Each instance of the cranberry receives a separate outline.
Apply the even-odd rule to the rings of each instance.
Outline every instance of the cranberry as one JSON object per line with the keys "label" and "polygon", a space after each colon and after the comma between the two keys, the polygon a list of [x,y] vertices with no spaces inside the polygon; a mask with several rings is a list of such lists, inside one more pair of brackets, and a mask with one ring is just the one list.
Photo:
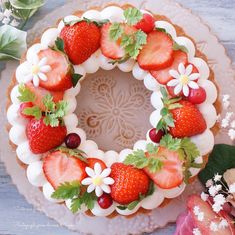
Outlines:
{"label": "cranberry", "polygon": [[134,26],[138,29],[140,29],[146,33],[148,33],[152,32],[155,26],[154,24],[155,20],[154,20],[153,16],[149,15],[151,14],[145,13],[143,14],[143,18]]}
{"label": "cranberry", "polygon": [[201,87],[197,88],[199,89],[190,89],[189,96],[188,95],[187,100],[194,104],[199,104],[203,103],[206,99],[206,94],[205,90]]}
{"label": "cranberry", "polygon": [[25,114],[23,112],[26,108],[30,108],[34,106],[32,102],[23,102],[25,103],[21,103],[19,108],[19,112],[22,117],[30,119],[34,118],[34,116]]}
{"label": "cranberry", "polygon": [[73,149],[77,148],[81,143],[81,139],[79,135],[75,133],[71,133],[67,135],[65,139],[65,143],[68,148]]}
{"label": "cranberry", "polygon": [[161,139],[164,134],[165,133],[161,130],[156,130],[156,128],[154,128],[149,131],[149,136],[152,142],[157,143],[159,143]]}
{"label": "cranberry", "polygon": [[110,195],[105,193],[103,194],[98,198],[98,202],[99,206],[103,209],[106,209],[110,207],[113,203],[113,201]]}

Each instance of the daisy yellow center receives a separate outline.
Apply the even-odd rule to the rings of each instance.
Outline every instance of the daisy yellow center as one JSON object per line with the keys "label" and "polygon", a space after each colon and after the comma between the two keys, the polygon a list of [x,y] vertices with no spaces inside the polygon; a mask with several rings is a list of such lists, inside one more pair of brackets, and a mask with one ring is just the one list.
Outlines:
{"label": "daisy yellow center", "polygon": [[187,85],[189,81],[189,77],[185,75],[182,75],[180,79],[180,80],[183,85]]}
{"label": "daisy yellow center", "polygon": [[103,182],[102,178],[99,176],[98,176],[94,178],[93,179],[92,181],[95,186],[100,186]]}
{"label": "daisy yellow center", "polygon": [[32,73],[33,75],[37,75],[39,73],[40,69],[41,68],[37,65],[33,65],[32,68]]}

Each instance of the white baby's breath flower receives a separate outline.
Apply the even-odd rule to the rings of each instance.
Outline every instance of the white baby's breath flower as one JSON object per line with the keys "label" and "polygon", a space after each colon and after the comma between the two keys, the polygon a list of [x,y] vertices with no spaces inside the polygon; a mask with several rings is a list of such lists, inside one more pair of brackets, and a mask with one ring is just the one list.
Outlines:
{"label": "white baby's breath flower", "polygon": [[216,185],[212,185],[211,187],[210,185],[208,192],[209,190],[209,193],[213,198],[218,192]]}
{"label": "white baby's breath flower", "polygon": [[229,226],[229,225],[226,219],[222,219],[219,224],[219,226],[218,224],[219,229],[223,229]]}
{"label": "white baby's breath flower", "polygon": [[208,197],[209,197],[209,195],[203,192],[201,194],[201,198],[203,201],[207,201]]}
{"label": "white baby's breath flower", "polygon": [[89,185],[87,189],[87,192],[90,193],[95,190],[95,193],[97,197],[99,197],[104,193],[102,192],[108,193],[112,192],[109,185],[111,185],[115,182],[114,181],[111,177],[107,177],[110,175],[111,171],[111,169],[109,168],[107,168],[102,171],[101,165],[99,163],[95,163],[94,168],[95,169],[89,168],[91,167],[86,167],[85,170],[89,177],[85,178],[81,183],[84,185]]}
{"label": "white baby's breath flower", "polygon": [[212,206],[213,211],[217,213],[221,211],[223,208],[220,204],[216,203],[215,202]]}
{"label": "white baby's breath flower", "polygon": [[223,175],[219,175],[217,172],[214,176],[214,181],[216,182],[221,180],[222,176]]}
{"label": "white baby's breath flower", "polygon": [[198,228],[194,228],[193,231],[193,235],[202,235],[199,229]]}
{"label": "white baby's breath flower", "polygon": [[194,214],[196,215],[198,220],[201,221],[205,220],[204,219],[204,213],[199,210],[201,209],[197,206],[196,205],[193,209]]}
{"label": "white baby's breath flower", "polygon": [[224,195],[220,194],[217,194],[213,199],[215,203],[222,205],[224,205],[226,203],[226,199],[225,199]]}
{"label": "white baby's breath flower", "polygon": [[233,142],[235,139],[235,129],[229,129],[228,131],[228,135]]}
{"label": "white baby's breath flower", "polygon": [[234,183],[230,185],[229,188],[229,193],[234,194],[235,192],[235,183]]}
{"label": "white baby's breath flower", "polygon": [[199,78],[199,73],[192,73],[193,69],[193,67],[192,65],[188,65],[186,68],[183,63],[180,63],[178,67],[178,71],[174,70],[171,70],[170,69],[169,74],[174,78],[168,82],[167,85],[167,86],[172,87],[176,87],[174,88],[174,92],[177,96],[183,89],[183,94],[187,97],[189,94],[189,88],[194,89],[198,89],[199,87],[195,80]]}
{"label": "white baby's breath flower", "polygon": [[211,187],[213,185],[213,181],[214,180],[211,179],[207,180],[206,185],[207,188]]}
{"label": "white baby's breath flower", "polygon": [[214,232],[218,231],[218,226],[215,222],[211,222],[210,225],[210,230]]}
{"label": "white baby's breath flower", "polygon": [[230,127],[235,129],[235,120],[234,120],[230,123]]}

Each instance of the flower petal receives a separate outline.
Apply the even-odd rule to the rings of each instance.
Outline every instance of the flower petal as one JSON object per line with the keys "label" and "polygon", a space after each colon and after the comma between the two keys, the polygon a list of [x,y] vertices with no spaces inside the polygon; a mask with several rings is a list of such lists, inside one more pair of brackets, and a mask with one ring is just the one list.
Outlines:
{"label": "flower petal", "polygon": [[100,197],[103,193],[103,191],[100,186],[96,186],[95,191],[97,197]]}
{"label": "flower petal", "polygon": [[102,171],[101,165],[99,163],[95,163],[94,167],[94,171],[96,175],[100,175]]}
{"label": "flower petal", "polygon": [[190,81],[188,84],[189,87],[193,89],[198,89],[199,87],[197,83],[193,81]]}
{"label": "flower petal", "polygon": [[198,73],[194,73],[190,75],[189,76],[189,80],[195,80],[199,78],[200,76],[200,74]]}
{"label": "flower petal", "polygon": [[179,79],[180,78],[180,74],[175,70],[170,70],[169,73],[173,78]]}
{"label": "flower petal", "polygon": [[33,55],[32,61],[29,62],[32,62],[33,65],[38,65],[39,61],[39,59],[37,55],[35,55],[34,57]]}
{"label": "flower petal", "polygon": [[26,83],[32,80],[34,76],[31,74],[27,74],[29,75],[25,75],[23,78],[23,83]]}
{"label": "flower petal", "polygon": [[47,76],[44,74],[39,72],[38,74],[39,78],[43,81],[47,81]]}
{"label": "flower petal", "polygon": [[193,67],[191,64],[186,67],[185,75],[188,76],[192,73]]}
{"label": "flower petal", "polygon": [[182,84],[180,83],[174,88],[174,92],[176,96],[177,95],[181,92],[182,88]]}
{"label": "flower petal", "polygon": [[40,72],[46,73],[51,71],[51,66],[47,65],[43,65],[45,66],[40,67]]}
{"label": "flower petal", "polygon": [[92,178],[88,177],[84,179],[83,179],[81,183],[84,185],[88,185],[92,184]]}
{"label": "flower petal", "polygon": [[105,193],[110,193],[111,192],[111,188],[107,185],[103,184],[102,183],[101,188]]}
{"label": "flower petal", "polygon": [[113,182],[115,182],[113,178],[109,177],[105,178],[104,177],[103,182],[104,184],[111,185],[115,183]]}
{"label": "flower petal", "polygon": [[107,169],[104,169],[100,176],[104,178],[108,176],[109,174],[110,176],[111,170],[110,168],[105,168]]}
{"label": "flower petal", "polygon": [[170,80],[167,84],[167,86],[171,86],[169,87],[176,86],[178,83],[179,85],[179,80],[177,79],[174,79]]}
{"label": "flower petal", "polygon": [[185,67],[183,63],[180,63],[178,67],[178,72],[179,70],[180,75],[185,75],[186,70],[185,72]]}
{"label": "flower petal", "polygon": [[39,79],[38,75],[34,75],[33,78],[33,83],[35,87],[38,87],[39,85]]}
{"label": "flower petal", "polygon": [[87,192],[90,193],[96,189],[94,188],[96,188],[94,184],[90,184],[87,189]]}
{"label": "flower petal", "polygon": [[46,65],[47,61],[47,59],[48,58],[44,57],[38,62],[38,66],[41,67],[45,65]]}
{"label": "flower petal", "polygon": [[93,178],[95,175],[95,174],[94,170],[89,167],[86,167],[85,170],[88,175]]}
{"label": "flower petal", "polygon": [[183,88],[183,94],[187,97],[189,94],[189,90],[188,85],[184,85]]}

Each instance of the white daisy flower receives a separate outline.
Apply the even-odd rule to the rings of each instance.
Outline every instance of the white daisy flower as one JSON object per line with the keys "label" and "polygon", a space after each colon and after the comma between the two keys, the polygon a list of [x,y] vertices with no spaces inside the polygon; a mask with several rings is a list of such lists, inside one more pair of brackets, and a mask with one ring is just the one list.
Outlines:
{"label": "white daisy flower", "polygon": [[95,193],[97,197],[99,197],[104,193],[102,192],[108,193],[112,192],[109,185],[111,185],[115,182],[114,181],[111,177],[107,177],[110,175],[111,171],[111,169],[109,168],[107,168],[102,171],[101,165],[99,163],[95,163],[94,168],[95,169],[89,168],[91,167],[86,167],[85,170],[89,177],[85,178],[81,183],[84,185],[89,185],[87,189],[87,192],[90,193],[95,190]]}
{"label": "white daisy flower", "polygon": [[223,175],[219,175],[217,172],[214,176],[214,181],[216,182],[221,180],[222,176]]}
{"label": "white daisy flower", "polygon": [[185,67],[183,63],[180,63],[178,67],[178,71],[174,70],[170,70],[169,73],[174,79],[173,79],[167,83],[167,86],[174,87],[175,87],[174,90],[175,95],[178,95],[183,89],[183,94],[187,97],[189,94],[189,88],[194,89],[198,89],[199,87],[195,80],[199,78],[200,74],[198,73],[192,73],[193,67],[192,65],[188,65],[185,69]]}
{"label": "white daisy flower", "polygon": [[235,183],[234,183],[230,185],[229,188],[229,193],[233,194],[234,192],[235,194]]}
{"label": "white daisy flower", "polygon": [[46,73],[52,70],[50,65],[47,65],[47,59],[48,58],[44,57],[40,60],[39,60],[38,56],[35,56],[33,60],[34,61],[26,61],[22,64],[20,66],[22,70],[23,78],[22,82],[25,83],[26,83],[32,80],[35,87],[37,87],[39,86],[39,82],[40,80],[45,81],[47,81],[47,78]]}

